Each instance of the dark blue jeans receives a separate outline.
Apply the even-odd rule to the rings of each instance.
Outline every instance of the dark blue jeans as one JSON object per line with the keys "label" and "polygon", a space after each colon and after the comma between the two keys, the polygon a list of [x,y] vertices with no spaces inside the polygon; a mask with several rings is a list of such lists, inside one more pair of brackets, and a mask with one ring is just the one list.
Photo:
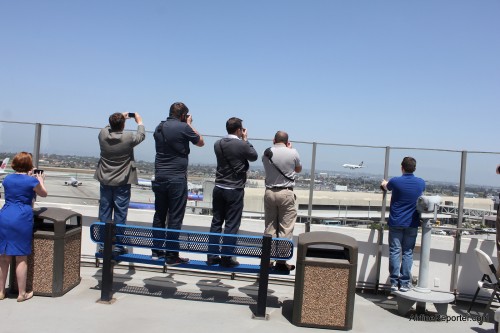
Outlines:
{"label": "dark blue jeans", "polygon": [[[155,194],[155,212],[153,220],[153,228],[165,228],[166,226],[170,229],[179,230],[181,229],[186,208],[188,191],[187,184],[187,180],[184,178],[177,178],[173,179],[152,182],[152,189]],[[166,239],[175,241],[179,238],[177,233],[169,233]],[[178,257],[178,251],[167,251],[164,256],[171,257]]]}
{"label": "dark blue jeans", "polygon": [[410,284],[412,280],[412,276],[411,272],[413,259],[413,249],[414,249],[418,232],[418,228],[412,227],[389,227],[389,268],[391,285],[397,285],[399,281],[401,286]]}
{"label": "dark blue jeans", "polygon": [[130,184],[119,186],[110,186],[101,184],[100,187],[99,216],[99,221],[104,222],[112,221],[116,224],[126,224],[128,209],[131,193],[131,186]]}
{"label": "dark blue jeans", "polygon": [[[223,224],[225,224],[224,230],[224,234],[237,234],[240,227],[244,201],[244,189],[223,189],[215,186],[213,192],[213,217],[211,225],[210,232],[215,233],[222,233]],[[234,244],[234,241],[232,237],[227,237],[222,244]],[[220,243],[220,240],[216,239],[217,237],[210,237],[210,243]],[[218,252],[218,247],[213,247],[209,247],[209,252],[216,253]],[[208,254],[208,258],[212,258],[216,256]],[[226,254],[231,254],[231,252],[226,252]]]}

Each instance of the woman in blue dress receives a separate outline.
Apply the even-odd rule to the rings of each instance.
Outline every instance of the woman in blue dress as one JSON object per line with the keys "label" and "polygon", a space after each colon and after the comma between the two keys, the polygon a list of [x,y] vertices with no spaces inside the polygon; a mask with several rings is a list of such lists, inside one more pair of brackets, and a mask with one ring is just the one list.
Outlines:
{"label": "woman in blue dress", "polygon": [[48,196],[44,184],[44,177],[41,173],[32,175],[33,170],[33,166],[31,154],[24,152],[16,154],[11,165],[15,173],[7,175],[3,181],[5,196],[5,203],[0,212],[0,300],[5,299],[5,289],[8,269],[12,256],[16,256],[16,272],[18,289],[19,293],[17,301],[20,302],[30,299],[33,295],[33,291],[26,292],[27,270],[27,256],[31,254],[32,249],[33,229],[33,219],[32,202],[36,194],[42,197]]}

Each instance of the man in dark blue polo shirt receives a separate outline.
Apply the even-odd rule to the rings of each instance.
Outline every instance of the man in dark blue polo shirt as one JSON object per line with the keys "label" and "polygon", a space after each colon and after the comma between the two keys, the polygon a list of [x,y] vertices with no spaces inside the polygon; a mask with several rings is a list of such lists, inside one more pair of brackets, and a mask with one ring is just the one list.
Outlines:
{"label": "man in dark blue polo shirt", "polygon": [[409,291],[412,287],[411,281],[412,279],[411,271],[413,258],[413,252],[420,222],[420,217],[416,209],[417,200],[422,194],[425,189],[425,181],[422,179],[413,175],[416,168],[416,160],[412,157],[405,157],[401,164],[402,176],[393,178],[388,181],[383,180],[381,186],[386,190],[392,191],[390,206],[389,227],[389,269],[390,275],[391,291],[395,291],[399,289],[401,291]]}
{"label": "man in dark blue polo shirt", "polygon": [[[178,102],[171,105],[169,115],[166,121],[162,121],[157,127],[154,133],[156,151],[155,162],[155,178],[151,185],[155,195],[155,211],[153,222],[153,228],[165,228],[168,214],[168,229],[181,230],[186,207],[188,191],[187,184],[187,178],[188,156],[190,152],[189,142],[201,148],[204,144],[204,139],[192,125],[192,116],[188,115],[189,109],[182,103]],[[177,251],[169,251],[165,252],[153,250],[153,257],[165,257],[167,264],[172,265],[189,262],[187,258],[180,258]],[[176,234],[171,236],[175,238]]]}

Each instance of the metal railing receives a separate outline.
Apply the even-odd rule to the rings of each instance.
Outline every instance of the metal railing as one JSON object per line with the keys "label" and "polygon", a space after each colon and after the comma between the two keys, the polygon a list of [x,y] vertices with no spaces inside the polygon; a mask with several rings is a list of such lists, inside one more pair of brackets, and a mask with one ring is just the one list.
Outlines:
{"label": "metal railing", "polygon": [[[451,289],[456,290],[457,283],[458,265],[460,259],[461,233],[464,216],[471,215],[479,216],[492,215],[491,211],[470,210],[464,207],[464,199],[466,191],[466,175],[468,156],[472,154],[479,155],[492,155],[496,157],[500,152],[467,151],[444,149],[407,147],[398,147],[325,143],[301,141],[295,141],[294,145],[304,146],[312,152],[309,158],[306,154],[304,160],[310,163],[309,174],[309,181],[308,210],[305,223],[305,231],[309,231],[314,216],[313,211],[313,206],[318,165],[318,149],[362,149],[379,150],[384,152],[383,167],[383,178],[388,180],[391,164],[391,153],[397,151],[412,151],[438,153],[440,154],[447,153],[455,154],[460,156],[460,165],[458,193],[458,206],[452,208],[446,207],[448,214],[457,216],[456,234],[454,250],[454,259],[452,265]],[[0,121],[0,123],[8,127],[19,125],[29,125],[34,127],[33,157],[35,166],[39,165],[44,136],[43,129],[54,127],[69,129],[74,132],[78,130],[90,130],[96,133],[101,129],[96,127],[35,123],[11,121]],[[383,238],[387,212],[387,193],[383,192],[382,197],[380,219],[380,226],[377,239],[378,247],[376,266],[377,279],[376,284],[378,289],[381,265]],[[9,143],[5,144],[0,140],[0,150],[11,146],[15,148],[13,144],[17,140],[26,139],[26,133],[19,130],[19,137],[9,138]],[[251,138],[252,143],[259,145],[263,143],[269,145],[271,140],[259,138]],[[216,140],[222,136],[210,135],[204,135],[206,141],[211,139]],[[93,145],[97,146],[97,135],[95,135]],[[74,153],[78,151],[82,146],[75,146]],[[392,162],[392,165],[397,165],[400,161]],[[153,132],[147,131],[148,137]],[[155,153],[150,153],[152,158]]]}

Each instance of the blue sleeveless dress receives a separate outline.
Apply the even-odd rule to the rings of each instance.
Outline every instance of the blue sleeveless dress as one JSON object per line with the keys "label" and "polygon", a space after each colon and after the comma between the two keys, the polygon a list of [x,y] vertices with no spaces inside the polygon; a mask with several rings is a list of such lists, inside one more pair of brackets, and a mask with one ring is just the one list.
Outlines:
{"label": "blue sleeveless dress", "polygon": [[5,194],[5,203],[0,212],[0,254],[12,256],[21,256],[30,255],[32,250],[33,228],[33,220],[32,201],[35,195],[34,188],[40,183],[36,178],[23,174],[9,174],[4,178],[3,183]]}

